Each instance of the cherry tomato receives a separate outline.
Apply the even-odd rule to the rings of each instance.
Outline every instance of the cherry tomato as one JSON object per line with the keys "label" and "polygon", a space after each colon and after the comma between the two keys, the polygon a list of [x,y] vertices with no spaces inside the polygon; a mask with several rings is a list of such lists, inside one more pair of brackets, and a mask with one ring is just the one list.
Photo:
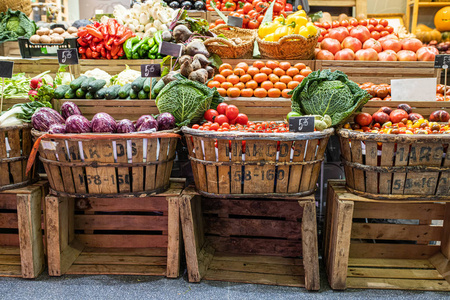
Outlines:
{"label": "cherry tomato", "polygon": [[228,128],[229,129],[230,128],[230,124],[226,122],[221,125],[223,129],[224,128]]}
{"label": "cherry tomato", "polygon": [[229,123],[229,121],[227,117],[225,115],[221,114],[219,115],[215,118],[215,121],[221,125],[224,123]]}
{"label": "cherry tomato", "polygon": [[352,20],[351,18],[349,22],[351,26],[355,26],[354,27],[359,25],[359,24],[358,20],[353,18]]}
{"label": "cherry tomato", "polygon": [[373,32],[375,30],[375,26],[371,24],[369,24],[368,26],[367,24],[367,29],[371,32]]}
{"label": "cherry tomato", "polygon": [[225,114],[229,120],[233,120],[234,119],[238,116],[239,112],[239,109],[234,105],[228,105],[227,109],[226,107],[226,112]]}
{"label": "cherry tomato", "polygon": [[385,26],[385,30],[389,32],[389,33],[393,33],[394,29],[392,26]]}
{"label": "cherry tomato", "polygon": [[228,106],[229,105],[225,103],[221,103],[217,106],[217,110],[218,114],[222,114],[224,115],[226,114],[226,110]]}
{"label": "cherry tomato", "polygon": [[358,23],[360,24],[358,25],[367,26],[368,23],[367,20],[363,19],[361,21],[360,19]]}
{"label": "cherry tomato", "polygon": [[340,23],[341,26],[346,27],[350,25],[348,20],[342,20]]}
{"label": "cherry tomato", "polygon": [[200,126],[198,124],[194,124],[192,127],[192,129],[198,129]]}
{"label": "cherry tomato", "polygon": [[204,117],[206,120],[211,122],[214,121],[214,120],[219,114],[216,110],[212,109],[210,109],[205,112]]}
{"label": "cherry tomato", "polygon": [[215,122],[216,123],[213,123],[210,127],[211,130],[216,131],[218,130],[220,126],[219,123]]}
{"label": "cherry tomato", "polygon": [[340,22],[338,21],[333,21],[332,23],[332,27],[335,28],[340,27]]}
{"label": "cherry tomato", "polygon": [[389,23],[388,24],[388,20],[384,19],[382,19],[379,21],[379,25],[380,24],[385,27],[387,27]]}
{"label": "cherry tomato", "polygon": [[384,26],[383,26],[379,24],[380,25],[377,25],[375,26],[375,30],[378,30],[376,31],[381,32],[385,30]]}
{"label": "cherry tomato", "polygon": [[331,28],[331,24],[328,22],[323,22],[322,25],[324,29],[330,29]]}
{"label": "cherry tomato", "polygon": [[257,20],[250,20],[248,23],[248,28],[251,29],[257,29],[259,27],[260,23],[259,24]]}

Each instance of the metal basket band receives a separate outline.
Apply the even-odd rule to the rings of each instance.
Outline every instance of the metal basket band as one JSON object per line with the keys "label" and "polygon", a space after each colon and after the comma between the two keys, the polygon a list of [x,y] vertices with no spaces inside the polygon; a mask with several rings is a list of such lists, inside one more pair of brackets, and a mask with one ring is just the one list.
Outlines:
{"label": "metal basket band", "polygon": [[310,161],[288,162],[265,161],[218,161],[212,162],[214,161],[208,161],[195,158],[189,155],[190,156],[188,156],[190,160],[204,165],[223,166],[233,166],[252,165],[256,165],[260,166],[267,165],[284,166],[295,165],[308,165],[321,163],[324,159],[324,158],[317,160]]}
{"label": "metal basket band", "polygon": [[434,172],[450,172],[450,167],[425,166],[421,165],[415,166],[375,166],[365,165],[360,163],[347,161],[345,158],[341,157],[341,160],[344,166],[345,166],[371,172],[386,173],[411,173]]}
{"label": "metal basket band", "polygon": [[19,157],[7,158],[0,158],[0,163],[6,163],[18,161],[28,160],[29,156],[17,156]]}

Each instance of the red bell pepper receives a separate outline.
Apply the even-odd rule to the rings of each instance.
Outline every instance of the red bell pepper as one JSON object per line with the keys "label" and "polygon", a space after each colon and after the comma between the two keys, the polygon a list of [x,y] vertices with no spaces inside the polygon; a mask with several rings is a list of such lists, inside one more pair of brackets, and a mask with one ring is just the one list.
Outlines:
{"label": "red bell pepper", "polygon": [[123,37],[125,33],[126,27],[122,25],[120,25],[117,31],[117,32],[116,36],[120,38],[122,38]]}
{"label": "red bell pepper", "polygon": [[111,54],[112,56],[116,56],[119,52],[121,48],[122,49],[123,48],[117,45],[113,45],[112,47]]}
{"label": "red bell pepper", "polygon": [[98,29],[92,28],[87,28],[88,33],[97,38],[101,40],[103,39],[103,35],[102,34]]}
{"label": "red bell pepper", "polygon": [[109,20],[108,18],[107,25],[107,29],[110,36],[115,36],[116,34],[115,20],[110,18]]}
{"label": "red bell pepper", "polygon": [[85,53],[87,58],[90,59],[92,58],[92,52],[90,48],[88,48],[86,49],[86,53]]}
{"label": "red bell pepper", "polygon": [[130,31],[127,32],[127,33],[123,35],[120,39],[116,39],[114,42],[114,45],[121,45],[126,42],[126,40],[130,38],[132,36],[132,32]]}
{"label": "red bell pepper", "polygon": [[86,52],[86,48],[84,47],[79,47],[78,51],[80,54],[84,54]]}
{"label": "red bell pepper", "polygon": [[77,41],[80,45],[80,46],[84,47],[88,46],[88,44],[84,42],[82,38],[81,37],[77,39]]}
{"label": "red bell pepper", "polygon": [[84,27],[80,28],[79,27],[77,34],[78,37],[82,37],[86,35],[87,33],[87,29]]}
{"label": "red bell pepper", "polygon": [[100,53],[95,51],[93,51],[92,54],[92,58],[96,59],[100,57]]}

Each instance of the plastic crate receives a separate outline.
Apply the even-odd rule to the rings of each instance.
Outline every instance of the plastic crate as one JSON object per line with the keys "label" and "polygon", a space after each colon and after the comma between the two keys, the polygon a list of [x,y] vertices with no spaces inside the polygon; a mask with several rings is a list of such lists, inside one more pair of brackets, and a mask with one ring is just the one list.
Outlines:
{"label": "plastic crate", "polygon": [[59,44],[35,44],[30,42],[28,38],[20,38],[18,39],[20,51],[22,58],[30,58],[38,56],[57,56],[57,49],[72,48],[77,48],[77,38],[66,38],[63,43]]}

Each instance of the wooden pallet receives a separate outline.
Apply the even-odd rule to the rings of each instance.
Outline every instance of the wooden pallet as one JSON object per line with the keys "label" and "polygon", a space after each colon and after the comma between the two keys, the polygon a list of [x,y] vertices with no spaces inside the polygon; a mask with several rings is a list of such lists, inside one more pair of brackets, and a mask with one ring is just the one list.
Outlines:
{"label": "wooden pallet", "polygon": [[[344,186],[345,182],[340,180],[329,180],[328,185],[328,193],[326,231],[324,244],[325,260],[330,285],[334,289],[359,288],[450,291],[450,198],[446,203],[442,202],[428,203],[397,201],[380,201],[361,197],[348,193]],[[411,225],[405,224],[404,220],[417,220],[418,225]],[[372,221],[378,219],[377,222],[366,223],[367,219]],[[395,223],[391,220],[401,221]]]}
{"label": "wooden pallet", "polygon": [[440,83],[441,69],[434,69],[434,62],[391,62],[369,61],[337,61],[317,60],[315,63],[315,70],[326,69],[331,69],[332,71],[339,70],[345,73],[352,80],[359,83],[371,82],[375,84],[386,83],[390,84],[391,79],[424,78],[437,78],[437,83]]}
{"label": "wooden pallet", "polygon": [[41,226],[41,201],[48,190],[48,181],[41,181],[37,183],[23,188],[0,192],[0,277],[12,277],[35,278],[43,271],[45,263],[44,254],[44,247]]}
{"label": "wooden pallet", "polygon": [[319,278],[315,202],[313,197],[298,198],[299,201],[291,201],[260,199],[225,199],[203,198],[198,195],[191,189],[186,189],[180,200],[180,213],[183,231],[189,282],[199,282],[203,279],[221,281],[301,287],[305,287],[309,290],[319,290]]}
{"label": "wooden pallet", "polygon": [[61,276],[65,274],[92,274],[149,275],[157,275],[175,278],[179,276],[180,256],[180,235],[178,199],[184,187],[184,180],[176,181],[172,180],[170,189],[164,193],[147,197],[123,198],[88,198],[80,199],[46,196],[46,219],[48,227],[46,234],[48,246],[48,267],[50,276]]}
{"label": "wooden pallet", "polygon": [[437,110],[443,109],[444,110],[450,111],[450,102],[446,101],[384,101],[370,100],[363,106],[362,111],[372,114],[379,110],[381,107],[385,106],[389,107],[393,109],[397,107],[400,104],[405,103],[409,104],[412,108],[414,113],[418,113],[427,118],[431,115],[430,114]]}

